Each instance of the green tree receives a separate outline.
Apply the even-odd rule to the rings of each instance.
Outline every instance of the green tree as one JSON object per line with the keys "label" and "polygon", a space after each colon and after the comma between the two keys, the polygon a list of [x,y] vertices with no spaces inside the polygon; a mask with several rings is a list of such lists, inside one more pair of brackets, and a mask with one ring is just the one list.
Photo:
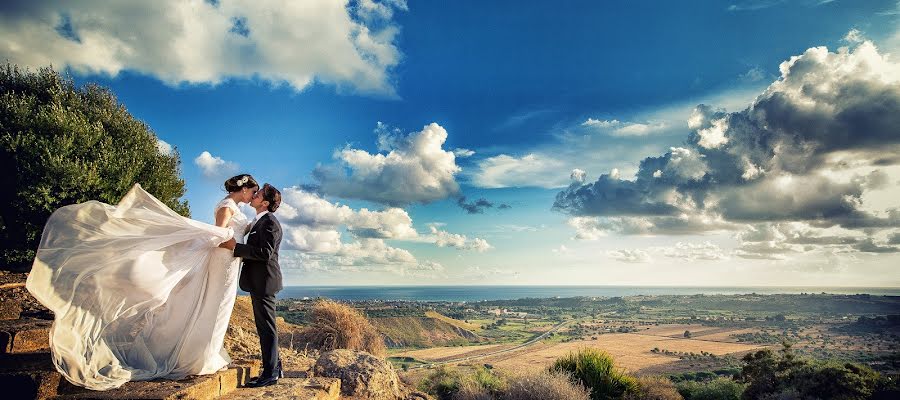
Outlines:
{"label": "green tree", "polygon": [[185,191],[184,182],[180,177],[180,159],[177,152],[165,153],[160,150],[157,137],[146,124],[132,116],[108,89],[92,84],[79,88],[69,79],[48,67],[33,72],[9,64],[0,69],[0,171],[4,172],[6,181],[0,191],[0,268],[25,269],[29,267],[39,242],[43,227],[52,212],[62,206],[93,200],[114,204],[136,183],[180,214],[189,217],[188,202],[180,200]]}

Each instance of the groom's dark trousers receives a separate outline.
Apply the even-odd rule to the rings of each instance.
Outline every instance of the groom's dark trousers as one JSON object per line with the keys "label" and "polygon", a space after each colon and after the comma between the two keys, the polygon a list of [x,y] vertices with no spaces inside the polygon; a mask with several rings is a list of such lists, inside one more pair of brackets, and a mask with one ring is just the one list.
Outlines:
{"label": "groom's dark trousers", "polygon": [[267,378],[278,375],[279,371],[278,337],[276,329],[276,317],[275,294],[282,289],[282,277],[278,260],[278,251],[282,238],[282,230],[279,222],[270,212],[259,218],[248,234],[246,244],[235,244],[234,255],[243,259],[243,266],[240,274],[239,285],[242,290],[250,293],[255,322],[261,345],[263,370],[259,378]]}

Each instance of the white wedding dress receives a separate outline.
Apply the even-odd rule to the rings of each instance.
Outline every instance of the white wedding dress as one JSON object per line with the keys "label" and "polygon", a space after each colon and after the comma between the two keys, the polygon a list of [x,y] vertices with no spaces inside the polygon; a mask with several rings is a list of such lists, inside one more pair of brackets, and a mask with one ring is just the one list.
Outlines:
{"label": "white wedding dress", "polygon": [[231,251],[215,247],[233,236],[241,243],[248,219],[231,199],[226,198],[216,206],[231,208],[235,213],[226,229],[181,217],[136,184],[116,207],[95,201],[63,207],[53,213],[46,225],[26,287],[38,300],[56,314],[50,334],[52,361],[65,378],[77,385],[96,390],[112,389],[132,380],[148,380],[156,378],[178,379],[190,375],[212,373],[231,363],[223,344],[235,298],[240,259],[233,257]]}

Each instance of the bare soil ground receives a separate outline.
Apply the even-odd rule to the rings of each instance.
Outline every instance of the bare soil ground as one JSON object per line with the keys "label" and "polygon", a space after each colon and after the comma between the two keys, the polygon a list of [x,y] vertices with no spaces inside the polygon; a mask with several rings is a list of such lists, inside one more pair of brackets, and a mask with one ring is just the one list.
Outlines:
{"label": "bare soil ground", "polygon": [[750,333],[755,333],[761,331],[757,328],[735,329],[724,328],[720,328],[715,331],[707,331],[700,334],[694,335],[692,330],[692,337],[707,340],[738,343],[737,338],[731,337],[734,335]]}
{"label": "bare soil ground", "polygon": [[393,354],[390,356],[399,357],[411,357],[425,361],[443,361],[449,359],[473,356],[493,351],[516,346],[513,344],[493,344],[491,345],[463,346],[443,347],[437,347],[419,350],[407,351]]}
{"label": "bare soil ground", "polygon": [[[491,364],[497,369],[520,371],[546,368],[558,357],[579,349],[589,347],[604,350],[613,356],[618,366],[626,369],[631,372],[637,372],[650,367],[656,367],[666,364],[676,363],[680,361],[677,356],[651,352],[655,348],[674,352],[693,353],[707,352],[719,356],[730,354],[741,354],[763,348],[766,346],[713,341],[703,338],[691,339],[651,335],[642,333],[631,333],[606,334],[598,336],[597,340],[586,340],[561,343],[536,345],[511,353],[485,358],[482,362]],[[680,328],[682,335],[684,329]]]}
{"label": "bare soil ground", "polygon": [[668,324],[666,325],[652,326],[647,329],[641,331],[641,333],[649,335],[675,337],[682,338],[685,331],[690,331],[693,336],[700,336],[707,332],[712,334],[712,331],[721,330],[721,328],[699,325],[675,324]]}

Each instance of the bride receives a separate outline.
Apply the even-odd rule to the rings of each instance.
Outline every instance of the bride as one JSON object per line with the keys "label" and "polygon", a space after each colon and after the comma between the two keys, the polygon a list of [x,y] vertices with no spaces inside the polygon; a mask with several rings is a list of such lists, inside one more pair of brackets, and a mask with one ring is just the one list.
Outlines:
{"label": "bride", "polygon": [[60,208],[48,219],[26,286],[33,296],[55,313],[55,319],[49,335],[52,361],[61,374],[73,384],[96,390],[112,389],[132,380],[179,379],[189,375],[214,373],[231,362],[223,343],[235,299],[240,260],[217,245],[233,237],[241,244],[249,224],[248,218],[239,210],[238,203],[248,203],[259,186],[252,176],[243,174],[227,180],[224,185],[228,194],[215,208],[216,226],[180,216],[136,184],[116,206],[92,201]]}

